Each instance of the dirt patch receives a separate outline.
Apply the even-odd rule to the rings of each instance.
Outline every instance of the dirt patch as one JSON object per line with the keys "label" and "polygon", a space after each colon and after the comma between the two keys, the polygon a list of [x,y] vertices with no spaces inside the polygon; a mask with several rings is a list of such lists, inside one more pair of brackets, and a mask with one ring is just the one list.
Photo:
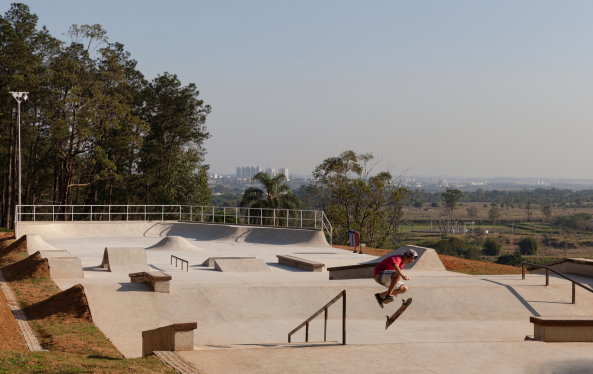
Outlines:
{"label": "dirt patch", "polygon": [[518,274],[521,273],[521,269],[513,266],[498,264],[486,261],[472,260],[451,256],[442,255],[438,255],[447,270],[457,272],[476,275]]}
{"label": "dirt patch", "polygon": [[47,299],[29,306],[23,309],[29,319],[41,319],[55,315],[62,315],[82,319],[88,321],[92,321],[92,319],[86,296],[82,285],[78,284]]}
{"label": "dirt patch", "polygon": [[14,232],[0,232],[0,240],[7,239],[11,239],[9,238],[15,239]]}
{"label": "dirt patch", "polygon": [[[377,256],[379,257],[384,255],[394,250],[389,249],[379,249],[367,247],[362,247],[362,253],[365,254]],[[334,249],[335,248],[351,251],[354,251],[354,247],[350,246],[340,245],[333,245]],[[357,249],[356,251],[357,253],[361,250]]]}
{"label": "dirt patch", "polygon": [[8,350],[23,351],[27,351],[28,349],[25,343],[17,322],[10,308],[7,303],[3,292],[0,291],[0,351]]}
{"label": "dirt patch", "polygon": [[16,252],[27,252],[26,236],[24,236],[17,240],[13,239],[15,238],[10,238],[4,239],[0,241],[0,255],[5,255]]}
{"label": "dirt patch", "polygon": [[42,258],[39,251],[24,259],[9,265],[2,267],[0,270],[3,274],[6,280],[12,281],[27,278],[50,278],[49,265],[47,259]]}

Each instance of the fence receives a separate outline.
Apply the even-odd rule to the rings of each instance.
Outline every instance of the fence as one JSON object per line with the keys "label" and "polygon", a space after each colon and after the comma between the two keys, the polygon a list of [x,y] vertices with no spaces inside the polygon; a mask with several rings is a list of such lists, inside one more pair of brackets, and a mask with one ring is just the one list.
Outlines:
{"label": "fence", "polygon": [[181,222],[240,224],[246,225],[297,228],[305,228],[323,230],[332,242],[333,229],[327,217],[323,211],[313,210],[272,209],[264,208],[199,206],[183,205],[18,205],[16,213],[16,221],[113,221],[130,221],[173,220]]}

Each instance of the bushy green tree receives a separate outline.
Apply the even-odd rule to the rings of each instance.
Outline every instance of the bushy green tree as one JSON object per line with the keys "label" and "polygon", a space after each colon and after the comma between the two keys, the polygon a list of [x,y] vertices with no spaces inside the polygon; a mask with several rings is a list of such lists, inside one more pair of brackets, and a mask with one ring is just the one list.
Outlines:
{"label": "bushy green tree", "polygon": [[503,255],[499,257],[496,261],[496,263],[506,265],[517,266],[521,266],[521,265],[524,261],[523,257],[519,254],[512,254],[508,255]]}
{"label": "bushy green tree", "polygon": [[491,256],[499,256],[501,252],[501,246],[500,242],[496,239],[491,237],[487,237],[482,244],[482,248],[484,255]]}
{"label": "bushy green tree", "polygon": [[403,219],[403,204],[410,191],[397,183],[389,172],[382,172],[372,175],[369,163],[373,158],[373,154],[358,154],[350,150],[343,152],[338,156],[328,158],[315,168],[313,174],[317,182],[329,192],[325,210],[334,227],[334,234],[336,242],[346,243],[348,239],[348,230],[358,230],[361,234],[361,240],[369,246],[380,248],[394,246],[398,241],[398,229]]}
{"label": "bushy green tree", "polygon": [[521,239],[518,243],[519,249],[521,254],[524,255],[532,255],[536,253],[538,249],[538,244],[537,240],[533,237],[528,237]]}
{"label": "bushy green tree", "polygon": [[264,172],[260,172],[253,177],[253,180],[262,184],[264,188],[250,187],[244,191],[240,205],[246,207],[260,208],[277,209],[294,209],[300,207],[301,203],[297,196],[292,191],[289,185],[285,183],[285,176],[281,174],[273,177]]}

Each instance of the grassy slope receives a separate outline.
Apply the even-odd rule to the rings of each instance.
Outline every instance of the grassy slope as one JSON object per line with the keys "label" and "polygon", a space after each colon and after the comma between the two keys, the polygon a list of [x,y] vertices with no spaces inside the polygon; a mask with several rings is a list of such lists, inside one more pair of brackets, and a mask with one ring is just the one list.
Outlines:
{"label": "grassy slope", "polygon": [[[0,373],[156,373],[174,373],[174,371],[153,356],[134,359],[125,359],[102,332],[91,322],[68,315],[60,314],[30,321],[30,324],[42,345],[49,352],[36,352],[0,351]],[[60,291],[50,278],[30,278],[9,283],[22,308],[44,300]],[[14,262],[26,256],[24,253],[14,253],[3,256],[0,252],[0,267]]]}

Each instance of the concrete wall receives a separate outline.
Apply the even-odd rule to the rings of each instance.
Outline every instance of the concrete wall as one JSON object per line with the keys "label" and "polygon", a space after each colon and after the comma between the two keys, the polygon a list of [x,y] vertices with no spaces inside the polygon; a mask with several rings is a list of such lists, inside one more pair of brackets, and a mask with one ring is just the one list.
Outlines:
{"label": "concrete wall", "polygon": [[154,329],[148,330],[142,332],[142,351],[143,356],[149,355],[154,351],[193,351],[194,331],[197,327],[197,323],[183,323],[181,324],[175,324]]}
{"label": "concrete wall", "polygon": [[97,222],[18,222],[15,231],[17,239],[23,235],[36,234],[48,239],[103,237],[136,237],[140,236],[151,237],[180,236],[179,237],[195,239],[199,241],[226,241],[250,243],[280,245],[329,246],[324,234],[321,230],[272,227],[267,227],[232,225],[159,221],[117,221],[108,222],[101,221]]}

